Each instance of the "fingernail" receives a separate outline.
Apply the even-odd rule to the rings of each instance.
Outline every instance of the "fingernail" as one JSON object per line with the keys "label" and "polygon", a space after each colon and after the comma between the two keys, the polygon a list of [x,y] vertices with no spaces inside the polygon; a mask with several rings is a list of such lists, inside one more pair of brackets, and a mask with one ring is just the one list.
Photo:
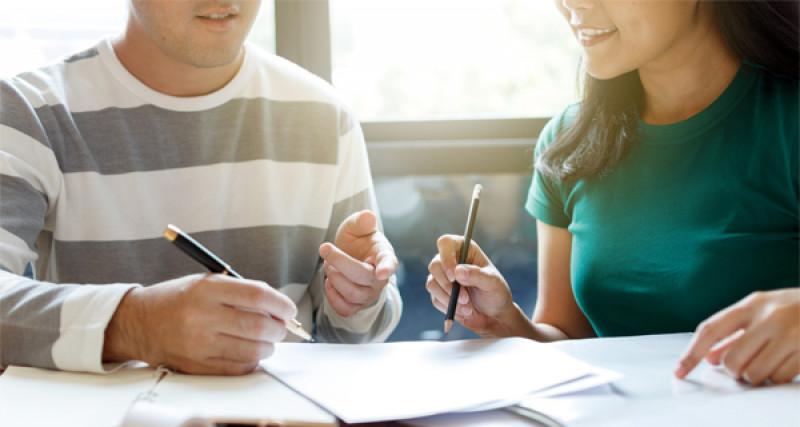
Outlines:
{"label": "fingernail", "polygon": [[456,276],[457,280],[461,281],[465,281],[468,279],[469,275],[468,271],[466,268],[462,267],[457,267],[455,271]]}
{"label": "fingernail", "polygon": [[448,269],[446,272],[446,276],[449,281],[452,282],[455,280],[454,273],[452,269]]}
{"label": "fingernail", "polygon": [[679,378],[684,378],[688,373],[687,369],[682,365],[678,365],[678,366],[675,370],[675,376]]}
{"label": "fingernail", "polygon": [[327,245],[323,245],[320,249],[320,256],[324,258],[329,254],[330,250],[330,249]]}

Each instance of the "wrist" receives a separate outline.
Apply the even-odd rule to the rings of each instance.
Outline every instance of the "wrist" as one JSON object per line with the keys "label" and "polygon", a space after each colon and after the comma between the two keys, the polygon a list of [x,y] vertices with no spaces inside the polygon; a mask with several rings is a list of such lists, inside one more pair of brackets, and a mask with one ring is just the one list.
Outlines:
{"label": "wrist", "polygon": [[102,358],[103,362],[117,362],[131,360],[144,360],[138,354],[138,349],[142,348],[139,344],[138,323],[140,307],[141,292],[145,290],[141,288],[133,288],[123,297],[105,329],[103,351]]}
{"label": "wrist", "polygon": [[484,338],[497,338],[517,336],[530,337],[529,329],[531,329],[531,322],[516,303],[512,303],[506,310],[492,317],[494,321],[486,330],[475,332]]}

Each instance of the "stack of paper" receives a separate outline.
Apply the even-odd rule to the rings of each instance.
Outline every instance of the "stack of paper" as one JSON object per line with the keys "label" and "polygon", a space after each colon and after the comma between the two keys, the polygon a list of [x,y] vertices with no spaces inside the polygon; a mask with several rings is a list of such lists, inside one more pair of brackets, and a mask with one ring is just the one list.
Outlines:
{"label": "stack of paper", "polygon": [[270,374],[348,423],[354,423],[408,419],[436,414],[502,407],[518,402],[529,395],[557,387],[589,387],[617,378],[613,374],[596,368],[549,346],[522,338],[507,338],[436,342],[427,341],[353,345],[341,344],[315,344],[279,343],[272,357],[261,362]]}

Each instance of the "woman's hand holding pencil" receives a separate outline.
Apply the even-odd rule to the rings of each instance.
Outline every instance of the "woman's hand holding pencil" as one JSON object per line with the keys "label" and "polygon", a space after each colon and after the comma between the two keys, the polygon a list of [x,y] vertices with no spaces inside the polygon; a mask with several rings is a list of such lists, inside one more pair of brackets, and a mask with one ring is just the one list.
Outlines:
{"label": "woman's hand holding pencil", "polygon": [[501,274],[475,242],[471,242],[468,255],[463,265],[458,262],[464,238],[458,235],[443,235],[437,241],[438,252],[429,265],[429,273],[426,288],[431,295],[433,306],[443,313],[447,313],[448,305],[454,280],[461,285],[454,319],[469,329],[484,337],[507,336],[507,316],[516,314],[516,306],[513,302],[510,288]]}

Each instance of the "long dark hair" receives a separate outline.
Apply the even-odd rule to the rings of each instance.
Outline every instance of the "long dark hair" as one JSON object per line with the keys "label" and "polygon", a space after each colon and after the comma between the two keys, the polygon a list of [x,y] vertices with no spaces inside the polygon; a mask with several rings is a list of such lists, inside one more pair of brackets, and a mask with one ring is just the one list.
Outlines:
{"label": "long dark hair", "polygon": [[[599,80],[585,73],[582,99],[577,117],[569,127],[560,131],[556,140],[542,151],[536,162],[536,168],[543,174],[559,181],[573,181],[612,170],[628,151],[637,137],[639,111],[643,109],[645,97],[638,71],[634,71],[606,80]],[[735,53],[748,61],[784,75],[798,79],[800,72],[800,38],[797,33],[800,22],[800,0],[752,0],[748,1],[713,1],[715,20],[728,47]]]}

